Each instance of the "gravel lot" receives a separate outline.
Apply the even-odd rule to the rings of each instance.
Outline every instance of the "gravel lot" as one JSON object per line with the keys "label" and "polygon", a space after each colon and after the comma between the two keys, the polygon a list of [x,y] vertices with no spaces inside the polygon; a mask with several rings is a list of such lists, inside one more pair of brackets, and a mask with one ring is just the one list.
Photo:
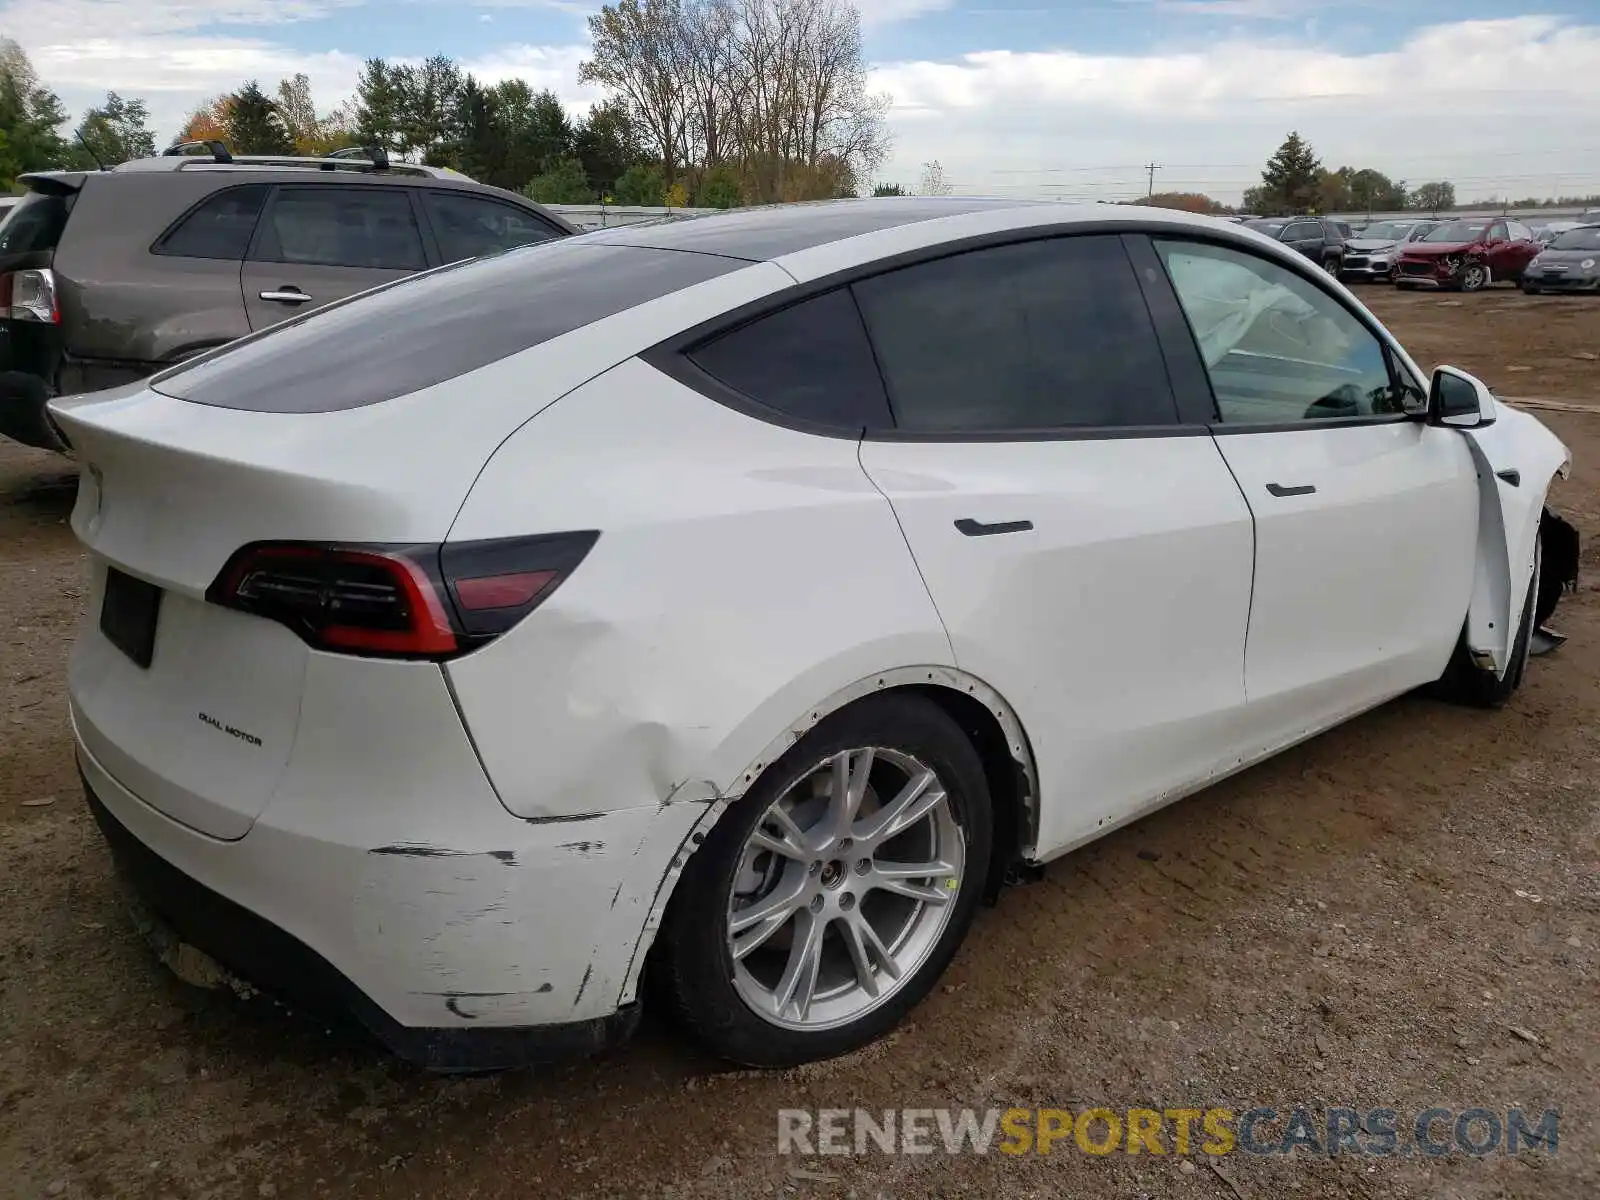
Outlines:
{"label": "gravel lot", "polygon": [[[1480,374],[1505,395],[1556,402],[1540,413],[1573,447],[1576,469],[1555,500],[1585,535],[1584,587],[1554,622],[1572,641],[1535,664],[1510,708],[1490,715],[1408,697],[1052,865],[1044,879],[983,912],[950,977],[894,1039],[849,1058],[777,1075],[726,1071],[652,1025],[611,1058],[542,1072],[455,1081],[421,1077],[342,1035],[184,989],[151,959],[116,902],[106,855],[77,789],[61,689],[68,640],[82,606],[81,559],[66,523],[76,482],[63,460],[0,443],[0,1121],[0,1194],[174,1197],[880,1196],[1337,1197],[1594,1197],[1600,1193],[1600,574],[1600,301],[1527,297],[1505,288],[1457,298],[1373,289],[1363,293],[1425,365],[1448,360]],[[776,1110],[783,1107],[1088,1106],[1328,1105],[1561,1110],[1559,1152],[1430,1159],[1227,1155],[1216,1172],[1204,1158],[1080,1154],[1066,1143],[1052,1154],[801,1159],[776,1155]]]}

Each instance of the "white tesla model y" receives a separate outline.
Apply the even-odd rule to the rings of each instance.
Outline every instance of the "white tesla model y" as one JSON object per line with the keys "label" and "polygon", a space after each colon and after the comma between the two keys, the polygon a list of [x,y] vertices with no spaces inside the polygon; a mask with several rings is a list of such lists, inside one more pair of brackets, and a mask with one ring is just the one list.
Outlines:
{"label": "white tesla model y", "polygon": [[615,1042],[637,1018],[642,976],[700,1041],[731,1060],[775,1066],[841,1053],[884,1033],[927,993],[1009,871],[1044,861],[1420,684],[1487,706],[1508,697],[1577,559],[1576,532],[1544,504],[1568,452],[1540,423],[1449,367],[1427,376],[1343,286],[1277,243],[1223,222],[1152,210],[893,198],[771,208],[599,232],[436,270],[300,317],[120,390],[53,402],[51,413],[84,467],[73,524],[93,567],[91,606],[70,663],[71,718],[90,804],[142,901],[174,936],[270,994],[352,1012],[398,1053],[440,1071],[496,1067]]}

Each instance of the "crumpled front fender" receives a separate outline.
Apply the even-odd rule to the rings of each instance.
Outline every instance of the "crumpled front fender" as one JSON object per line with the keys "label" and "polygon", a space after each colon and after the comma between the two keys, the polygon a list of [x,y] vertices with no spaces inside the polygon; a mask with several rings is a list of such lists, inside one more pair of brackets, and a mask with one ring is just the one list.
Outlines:
{"label": "crumpled front fender", "polygon": [[1467,626],[1467,645],[1479,659],[1491,658],[1498,674],[1507,668],[1533,569],[1538,532],[1551,480],[1570,466],[1571,455],[1567,446],[1536,417],[1502,400],[1497,405],[1494,423],[1464,432],[1477,467],[1481,496],[1476,577]]}

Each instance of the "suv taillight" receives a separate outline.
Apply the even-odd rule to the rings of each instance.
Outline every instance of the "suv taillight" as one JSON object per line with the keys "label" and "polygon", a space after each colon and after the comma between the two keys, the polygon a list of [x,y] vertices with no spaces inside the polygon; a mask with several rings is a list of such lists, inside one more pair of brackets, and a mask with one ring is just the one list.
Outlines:
{"label": "suv taillight", "polygon": [[59,324],[61,319],[55,279],[52,269],[40,268],[0,274],[0,317],[49,324]]}
{"label": "suv taillight", "polygon": [[208,601],[283,623],[314,648],[355,655],[443,660],[468,652],[507,631],[541,604],[585,557],[599,536],[595,531],[423,546],[346,545],[294,542],[254,543],[236,552],[207,592]]}

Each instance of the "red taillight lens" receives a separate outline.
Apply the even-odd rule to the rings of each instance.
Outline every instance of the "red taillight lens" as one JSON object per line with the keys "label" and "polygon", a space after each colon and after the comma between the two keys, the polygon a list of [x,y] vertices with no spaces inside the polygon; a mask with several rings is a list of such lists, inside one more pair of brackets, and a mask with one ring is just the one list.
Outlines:
{"label": "red taillight lens", "polygon": [[544,600],[587,553],[599,534],[589,532],[431,546],[332,545],[308,543],[256,543],[237,552],[206,594],[211,602],[280,622],[318,649],[371,656],[445,659],[474,648],[506,631]]}

